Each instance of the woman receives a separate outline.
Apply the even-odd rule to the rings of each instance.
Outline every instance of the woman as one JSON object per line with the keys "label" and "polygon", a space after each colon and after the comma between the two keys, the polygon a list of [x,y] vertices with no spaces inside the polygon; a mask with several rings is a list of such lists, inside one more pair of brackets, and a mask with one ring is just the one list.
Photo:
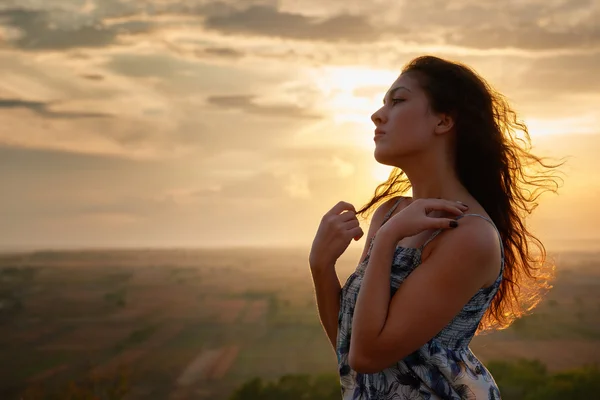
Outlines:
{"label": "woman", "polygon": [[[343,399],[500,399],[500,392],[492,376],[470,350],[469,343],[476,333],[493,328],[503,328],[536,305],[548,285],[553,269],[546,266],[544,245],[526,230],[524,219],[537,205],[536,200],[542,189],[556,191],[556,181],[547,173],[559,165],[549,165],[519,146],[515,133],[520,130],[529,141],[527,127],[519,122],[507,102],[469,67],[434,57],[418,57],[405,66],[384,97],[383,106],[371,116],[375,126],[375,158],[379,163],[397,167],[386,182],[378,187],[374,198],[358,212],[350,203],[339,202],[323,217],[312,246],[309,260],[316,291],[319,314],[328,337],[337,352]],[[359,265],[341,288],[334,266],[353,238],[358,241],[363,235],[356,216],[364,214],[381,200],[392,196],[374,211]],[[536,175],[526,174],[535,166],[543,169]],[[530,253],[529,243],[538,246],[539,254]],[[412,187],[412,197],[401,196]]]}

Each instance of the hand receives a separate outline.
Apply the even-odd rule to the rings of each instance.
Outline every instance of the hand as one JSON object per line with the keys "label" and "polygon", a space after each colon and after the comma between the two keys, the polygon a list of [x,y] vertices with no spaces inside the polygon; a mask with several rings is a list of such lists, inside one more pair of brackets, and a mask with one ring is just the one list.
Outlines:
{"label": "hand", "polygon": [[344,201],[340,201],[330,210],[324,215],[322,219],[312,245],[309,257],[309,261],[311,268],[326,266],[333,266],[337,260],[347,248],[353,238],[357,241],[365,234],[360,227],[358,219],[356,217],[356,211],[353,205]]}
{"label": "hand", "polygon": [[395,243],[405,237],[413,236],[427,229],[453,228],[458,226],[458,222],[452,218],[440,217],[431,217],[427,215],[436,210],[449,212],[458,215],[462,215],[469,207],[460,202],[442,199],[428,198],[426,199],[416,199],[387,221],[380,229],[385,236],[389,235],[393,239]]}

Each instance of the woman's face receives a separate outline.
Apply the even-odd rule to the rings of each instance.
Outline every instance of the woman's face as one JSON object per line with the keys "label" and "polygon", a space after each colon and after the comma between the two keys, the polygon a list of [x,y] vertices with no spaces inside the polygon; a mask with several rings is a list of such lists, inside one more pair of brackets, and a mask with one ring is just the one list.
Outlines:
{"label": "woman's face", "polygon": [[429,102],[425,93],[415,79],[403,73],[391,86],[384,98],[384,105],[370,117],[376,126],[375,133],[375,157],[378,162],[389,165],[395,165],[404,157],[414,155],[426,149],[433,139],[436,126],[440,120],[430,109]]}

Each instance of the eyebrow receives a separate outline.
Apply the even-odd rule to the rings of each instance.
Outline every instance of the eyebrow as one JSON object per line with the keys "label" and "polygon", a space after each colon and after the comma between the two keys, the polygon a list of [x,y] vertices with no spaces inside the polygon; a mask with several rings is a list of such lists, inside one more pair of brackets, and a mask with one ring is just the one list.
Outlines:
{"label": "eyebrow", "polygon": [[402,86],[398,86],[390,90],[386,95],[383,100],[383,104],[385,104],[385,101],[386,97],[390,97],[394,95],[397,90],[403,89],[408,90],[406,91],[411,92],[411,90],[406,87]]}

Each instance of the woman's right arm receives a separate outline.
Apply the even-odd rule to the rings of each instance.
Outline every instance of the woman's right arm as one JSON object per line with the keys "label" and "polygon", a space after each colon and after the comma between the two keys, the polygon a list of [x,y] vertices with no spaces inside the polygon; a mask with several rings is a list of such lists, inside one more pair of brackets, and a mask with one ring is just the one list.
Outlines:
{"label": "woman's right arm", "polygon": [[314,284],[317,306],[320,320],[327,335],[335,351],[337,335],[338,318],[340,307],[340,300],[341,286],[334,265],[311,265],[310,268]]}
{"label": "woman's right arm", "polygon": [[[322,325],[335,352],[338,328],[338,322],[340,307],[340,303],[341,285],[337,274],[335,270],[335,265],[314,265],[310,264],[310,269],[315,289],[318,312]],[[376,232],[382,223],[385,215],[395,201],[395,199],[391,199],[380,205],[374,213],[370,223],[369,229],[359,263],[364,260],[369,249],[370,243]]]}

